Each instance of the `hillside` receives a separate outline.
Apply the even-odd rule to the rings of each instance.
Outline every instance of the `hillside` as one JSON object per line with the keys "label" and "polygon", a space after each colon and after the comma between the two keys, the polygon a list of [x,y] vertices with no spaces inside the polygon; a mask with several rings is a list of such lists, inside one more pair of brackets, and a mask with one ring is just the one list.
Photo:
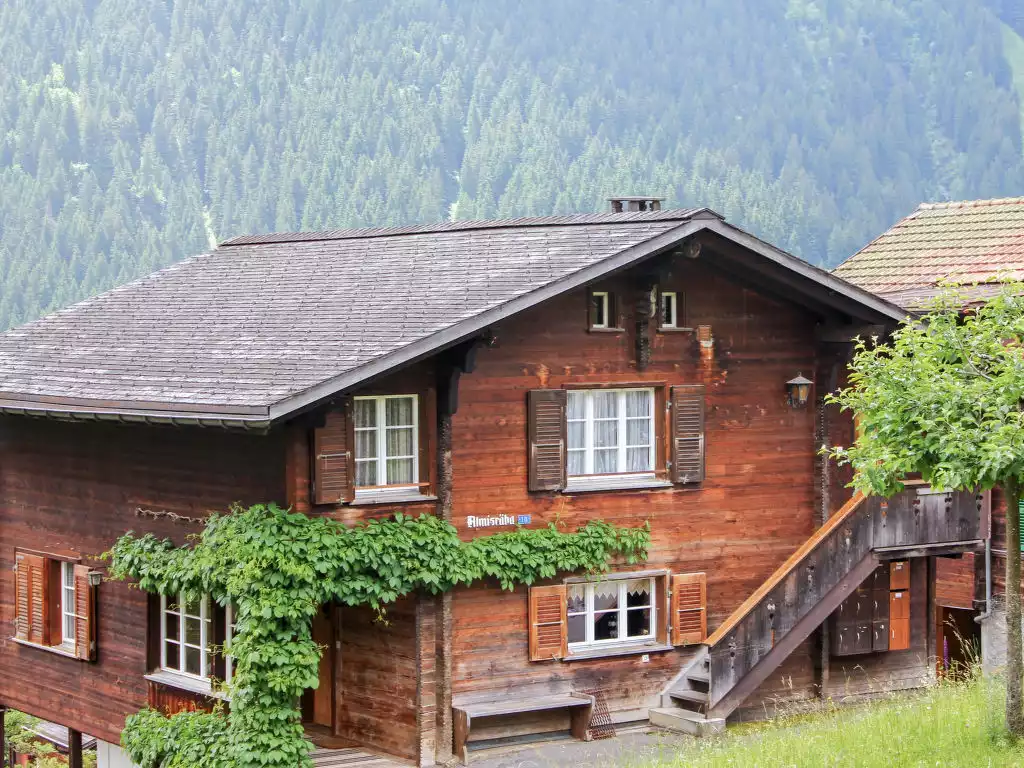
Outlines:
{"label": "hillside", "polygon": [[678,205],[710,205],[729,219],[814,262],[835,264],[923,200],[1010,195],[1024,191],[1020,110],[996,9],[978,0],[788,0],[658,0],[629,4],[616,0],[403,0],[371,3],[353,0],[5,0],[0,12],[0,328],[9,327],[184,257],[236,233],[602,209],[609,193],[656,192]]}

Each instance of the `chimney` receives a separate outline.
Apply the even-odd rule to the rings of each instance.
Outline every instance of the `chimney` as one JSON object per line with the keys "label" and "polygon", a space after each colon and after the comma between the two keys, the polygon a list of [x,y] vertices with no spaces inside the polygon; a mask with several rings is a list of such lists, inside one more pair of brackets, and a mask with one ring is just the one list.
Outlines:
{"label": "chimney", "polygon": [[616,196],[608,199],[613,213],[631,212],[659,211],[665,198],[646,196]]}

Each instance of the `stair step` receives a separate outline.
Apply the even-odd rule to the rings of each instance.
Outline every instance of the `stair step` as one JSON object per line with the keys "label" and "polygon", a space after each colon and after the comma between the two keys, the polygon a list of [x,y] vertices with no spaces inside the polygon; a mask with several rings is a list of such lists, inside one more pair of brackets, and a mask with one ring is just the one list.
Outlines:
{"label": "stair step", "polygon": [[669,695],[674,698],[705,705],[708,703],[708,693],[699,691],[691,690],[674,689],[669,691]]}
{"label": "stair step", "polygon": [[710,672],[707,670],[694,669],[689,671],[685,675],[689,680],[704,683],[710,683]]}
{"label": "stair step", "polygon": [[676,708],[651,708],[649,712],[649,720],[652,725],[657,727],[689,734],[700,737],[721,733],[725,728],[725,720],[721,718],[707,718],[692,712]]}

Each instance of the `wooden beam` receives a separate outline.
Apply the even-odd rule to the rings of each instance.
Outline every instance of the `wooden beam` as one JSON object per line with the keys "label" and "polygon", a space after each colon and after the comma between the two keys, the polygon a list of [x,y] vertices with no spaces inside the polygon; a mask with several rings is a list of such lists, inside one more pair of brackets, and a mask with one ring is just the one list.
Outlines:
{"label": "wooden beam", "polygon": [[82,733],[73,729],[69,729],[68,734],[68,748],[69,768],[83,768],[82,745]]}
{"label": "wooden beam", "polygon": [[844,324],[840,325],[826,324],[817,327],[815,333],[816,339],[823,343],[849,343],[855,338],[869,339],[873,337],[884,338],[886,334],[886,329],[883,325],[873,324]]}

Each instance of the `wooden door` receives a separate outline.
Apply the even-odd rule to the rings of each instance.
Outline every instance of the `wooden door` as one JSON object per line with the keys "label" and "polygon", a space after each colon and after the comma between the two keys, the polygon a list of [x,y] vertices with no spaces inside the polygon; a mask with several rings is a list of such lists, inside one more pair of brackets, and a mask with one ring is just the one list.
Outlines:
{"label": "wooden door", "polygon": [[905,590],[899,590],[890,592],[890,607],[889,626],[890,630],[889,651],[909,650],[910,646],[910,592]]}
{"label": "wooden door", "polygon": [[302,722],[332,729],[334,724],[335,662],[335,640],[332,620],[333,610],[325,606],[315,616],[312,623],[312,640],[323,649],[319,665],[319,686],[315,689],[308,689],[303,696],[302,705]]}

